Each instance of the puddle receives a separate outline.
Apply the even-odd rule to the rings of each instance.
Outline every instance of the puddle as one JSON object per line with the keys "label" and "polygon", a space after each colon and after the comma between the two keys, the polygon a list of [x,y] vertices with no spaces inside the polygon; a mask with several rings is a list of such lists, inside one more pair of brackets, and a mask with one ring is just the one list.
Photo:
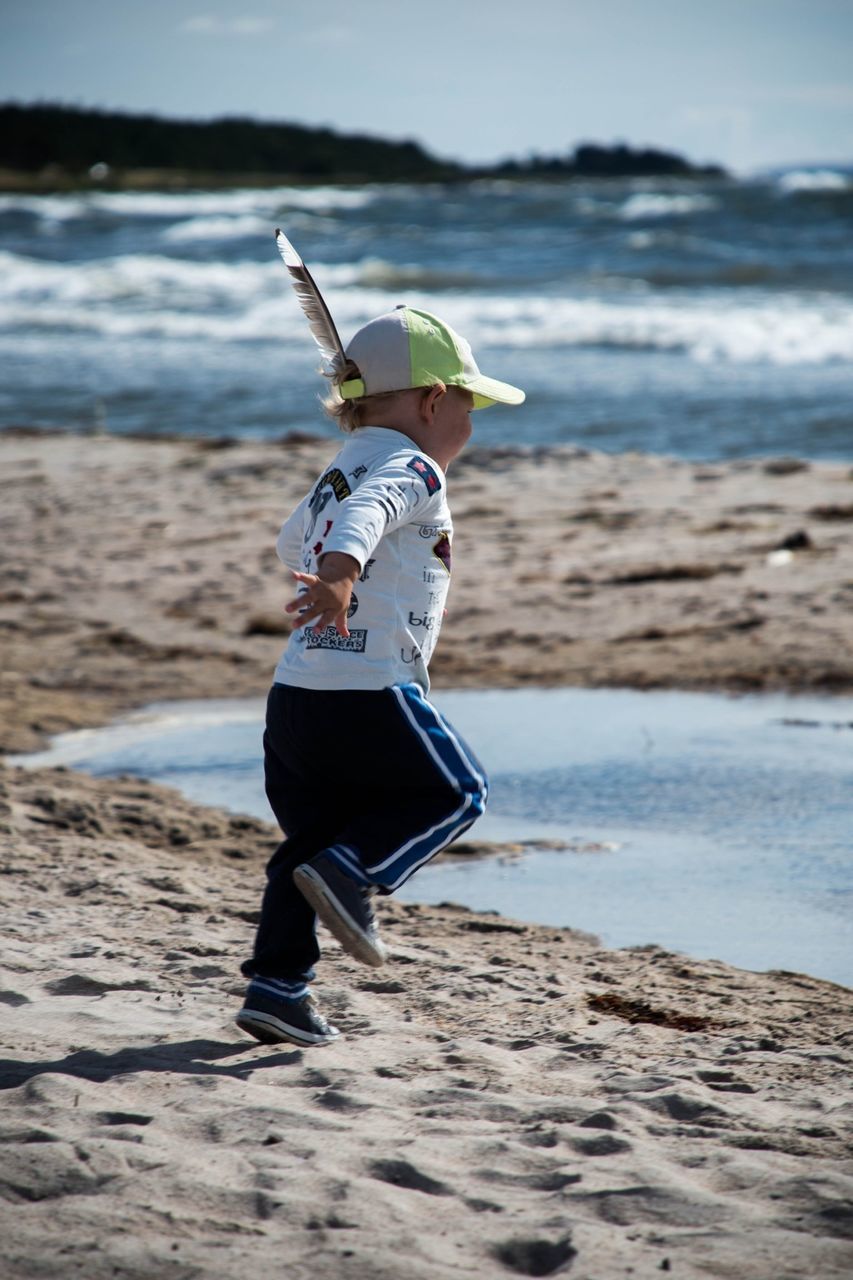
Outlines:
{"label": "puddle", "polygon": [[[489,811],[469,835],[472,840],[506,842],[539,839],[569,843],[573,848],[535,850],[510,858],[448,860],[424,869],[397,895],[407,901],[452,901],[540,923],[573,926],[599,935],[610,947],[654,943],[701,958],[716,957],[749,969],[786,968],[853,985],[853,879],[850,872],[853,813],[853,699],[768,696],[733,698],[718,695],[602,690],[439,691],[434,700],[457,725],[488,767],[493,786]],[[106,728],[61,735],[47,752],[15,759],[29,766],[65,764],[99,775],[130,773],[179,787],[189,798],[268,818],[262,786],[260,740],[263,700],[158,704]]]}

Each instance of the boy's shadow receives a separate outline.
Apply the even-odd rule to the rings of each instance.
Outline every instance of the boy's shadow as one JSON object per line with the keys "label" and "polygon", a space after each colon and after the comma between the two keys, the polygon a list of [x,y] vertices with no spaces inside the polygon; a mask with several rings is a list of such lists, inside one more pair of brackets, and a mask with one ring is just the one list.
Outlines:
{"label": "boy's shadow", "polygon": [[93,1050],[81,1050],[55,1060],[37,1060],[31,1061],[0,1059],[0,1090],[18,1087],[36,1076],[48,1073],[57,1073],[101,1083],[116,1076],[142,1071],[158,1071],[190,1075],[227,1076],[242,1080],[258,1069],[299,1064],[303,1058],[302,1050],[295,1047],[289,1051],[272,1053],[233,1065],[221,1064],[219,1060],[243,1056],[253,1049],[260,1050],[262,1046],[248,1042],[236,1044],[203,1039],[124,1048],[108,1054]]}

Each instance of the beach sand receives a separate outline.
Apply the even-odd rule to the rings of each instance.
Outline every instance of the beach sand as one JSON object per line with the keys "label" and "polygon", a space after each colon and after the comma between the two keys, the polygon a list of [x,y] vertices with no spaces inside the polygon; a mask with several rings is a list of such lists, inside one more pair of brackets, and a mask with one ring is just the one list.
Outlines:
{"label": "beach sand", "polygon": [[[774,688],[834,692],[853,690],[853,474],[849,466],[776,460],[707,465],[641,455],[612,456],[573,450],[472,450],[456,461],[449,480],[455,524],[453,584],[441,639],[431,670],[436,686],[594,685],[751,690]],[[95,722],[154,699],[264,693],[288,629],[282,606],[292,593],[273,547],[280,523],[335,450],[335,440],[297,439],[289,444],[167,441],[0,433],[0,636],[4,657],[0,699],[0,750],[19,751],[40,746],[46,734]]]}
{"label": "beach sand", "polygon": [[[584,932],[528,925],[451,906],[380,905],[390,962],[378,972],[356,966],[326,934],[317,997],[344,1035],[326,1048],[259,1047],[233,1025],[272,826],[197,806],[152,783],[0,767],[2,1062],[0,1066],[0,1250],[3,1276],[181,1280],[268,1275],[386,1280],[569,1274],[576,1280],[659,1276],[795,1280],[849,1276],[853,1262],[853,1165],[850,1156],[853,995],[841,987],[792,973],[757,974],[648,947],[608,950]],[[467,454],[451,478],[457,531],[450,610],[435,669],[437,685],[584,684],[847,691],[853,686],[853,484],[847,467],[757,462],[710,466],[637,456],[614,458],[568,450]],[[3,556],[0,601],[2,750],[28,750],[54,731],[97,722],[152,699],[262,694],[282,642],[282,602],[290,595],[271,548],[280,519],[331,451],[329,443],[252,444],[160,442],[19,433],[0,436]]]}

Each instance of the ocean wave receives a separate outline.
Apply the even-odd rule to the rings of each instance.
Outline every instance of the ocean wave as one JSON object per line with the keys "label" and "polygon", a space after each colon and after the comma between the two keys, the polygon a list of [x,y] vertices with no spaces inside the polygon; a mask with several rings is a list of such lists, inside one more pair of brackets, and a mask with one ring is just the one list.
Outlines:
{"label": "ocean wave", "polygon": [[739,305],[720,299],[675,303],[650,294],[642,301],[623,303],[591,299],[562,301],[554,305],[550,300],[538,299],[507,309],[504,315],[493,315],[491,304],[484,310],[479,328],[484,341],[518,347],[545,346],[585,346],[642,351],[681,352],[702,363],[820,364],[839,361],[853,362],[853,307],[830,298],[813,300],[768,298]]}
{"label": "ocean wave", "polygon": [[291,210],[311,212],[320,214],[361,209],[373,203],[381,189],[370,186],[357,188],[324,186],[305,188],[294,187],[252,188],[219,191],[161,192],[96,192],[68,195],[0,195],[0,213],[22,212],[50,221],[68,221],[89,216],[94,212],[112,214],[126,218],[178,219],[206,216],[248,215],[269,216]]}
{"label": "ocean wave", "polygon": [[[270,253],[266,261],[201,261],[155,254],[134,254],[80,263],[52,262],[0,251],[0,298],[70,301],[158,303],[170,297],[174,306],[195,308],[216,301],[226,306],[240,306],[260,293],[283,296],[289,292],[288,281],[275,253],[268,223],[246,214],[229,220],[201,218],[177,224],[162,235],[171,240],[216,238],[217,233],[231,238],[262,233],[270,238]],[[416,264],[394,264],[378,257],[368,257],[354,263],[314,263],[311,268],[324,290],[353,287],[397,293],[401,290],[461,288],[472,290],[488,282],[472,273],[448,271]]]}
{"label": "ocean wave", "polygon": [[687,216],[694,213],[705,212],[716,208],[718,203],[715,199],[702,193],[682,194],[643,192],[638,192],[631,195],[617,210],[617,215],[620,219],[628,221]]}
{"label": "ocean wave", "polygon": [[[491,309],[466,317],[463,309],[444,310],[445,317],[479,346],[525,349],[609,348],[615,350],[681,353],[704,364],[727,363],[781,365],[815,365],[853,361],[853,315],[842,325],[829,316],[798,314],[770,323],[768,314],[743,314],[738,317],[690,316],[655,307],[642,314],[608,308],[604,315],[589,307],[582,311],[550,316],[537,324],[531,312],[522,318],[516,310],[504,317]],[[9,309],[0,302],[0,328],[66,332],[88,332],[116,338],[140,337],[227,343],[268,342],[304,345],[308,339],[304,323],[288,314],[279,301],[266,300],[235,316],[198,315],[169,311],[154,311],[138,314],[79,309],[72,312],[59,307]],[[345,309],[335,306],[336,322],[345,337],[383,308],[360,306]]]}
{"label": "ocean wave", "polygon": [[616,198],[595,194],[581,193],[571,200],[574,211],[582,217],[587,218],[633,222],[638,221],[650,221],[686,217],[692,214],[710,211],[719,208],[719,200],[702,192],[661,192],[642,190],[630,192],[627,196]]}
{"label": "ocean wave", "polygon": [[223,305],[241,305],[261,291],[271,292],[282,283],[280,270],[274,261],[267,263],[243,262],[238,263],[196,262],[156,255],[130,255],[75,264],[48,262],[0,251],[0,299],[27,302],[112,304],[116,306],[166,302],[177,308],[184,307],[191,309],[217,302]]}
{"label": "ocean wave", "polygon": [[[538,294],[485,293],[455,280],[455,289],[434,297],[443,277],[426,269],[394,266],[381,259],[367,258],[357,263],[316,264],[315,272],[345,340],[362,323],[402,302],[439,313],[473,341],[518,348],[610,347],[615,349],[682,352],[697,360],[780,364],[853,362],[853,302],[834,295],[804,291],[781,295],[756,288],[735,298],[719,290],[676,300],[658,288],[626,296],[555,297]],[[94,331],[105,335],[211,339],[219,342],[279,340],[301,343],[306,339],[305,323],[280,264],[274,259],[267,262],[196,262],[164,256],[139,254],[76,264],[47,262],[0,251],[0,324],[7,330]]]}
{"label": "ocean wave", "polygon": [[249,188],[217,192],[155,193],[120,192],[94,194],[90,199],[94,208],[133,215],[173,218],[192,216],[249,213],[262,214],[290,209],[311,211],[320,213],[364,208],[376,199],[376,189],[371,187],[353,188],[323,186],[309,188],[283,187],[264,189]]}
{"label": "ocean wave", "polygon": [[777,188],[786,194],[795,194],[801,192],[827,192],[844,191],[853,185],[853,181],[850,174],[825,168],[816,170],[793,170],[780,175],[777,181]]}
{"label": "ocean wave", "polygon": [[0,214],[26,213],[48,222],[65,222],[85,216],[89,211],[85,197],[53,195],[26,195],[6,194],[0,196]]}
{"label": "ocean wave", "polygon": [[251,213],[245,213],[232,216],[196,216],[173,224],[162,231],[162,238],[165,242],[177,244],[238,239],[254,236],[263,236],[272,239],[273,229],[270,219]]}
{"label": "ocean wave", "polygon": [[202,314],[162,309],[152,309],[142,312],[124,312],[94,307],[78,307],[70,311],[67,306],[56,305],[11,307],[0,301],[0,329],[40,330],[46,333],[94,333],[107,338],[161,338],[171,340],[202,340],[224,343],[275,340],[282,329],[280,302],[271,299],[233,315]]}

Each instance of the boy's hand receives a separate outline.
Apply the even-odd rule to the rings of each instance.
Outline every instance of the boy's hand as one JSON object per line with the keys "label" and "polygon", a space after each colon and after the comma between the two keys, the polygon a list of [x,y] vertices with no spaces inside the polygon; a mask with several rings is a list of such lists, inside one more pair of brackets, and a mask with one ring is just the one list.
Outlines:
{"label": "boy's hand", "polygon": [[349,631],[346,620],[354,583],[360,573],[360,566],[354,558],[344,553],[330,552],[322,557],[317,574],[292,571],[294,579],[305,586],[294,599],[285,606],[285,611],[289,613],[299,612],[294,627],[310,626],[317,635],[332,624],[341,636],[348,637]]}

